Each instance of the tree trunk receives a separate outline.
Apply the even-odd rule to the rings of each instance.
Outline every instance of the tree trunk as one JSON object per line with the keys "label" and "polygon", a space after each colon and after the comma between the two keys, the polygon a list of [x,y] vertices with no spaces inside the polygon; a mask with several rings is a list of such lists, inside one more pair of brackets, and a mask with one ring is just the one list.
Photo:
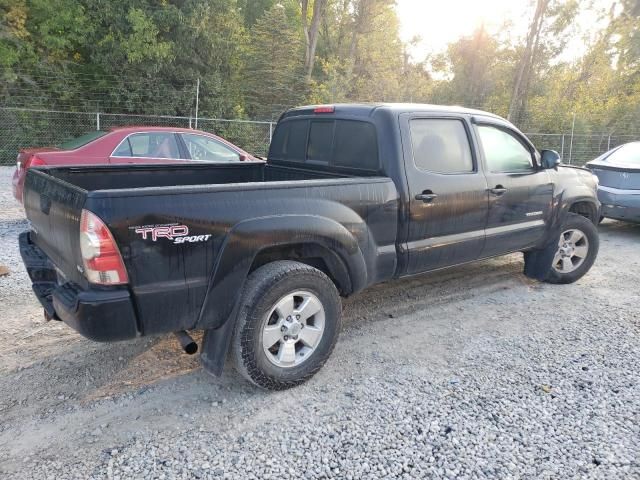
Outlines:
{"label": "tree trunk", "polygon": [[327,0],[314,0],[312,17],[310,25],[308,22],[308,10],[309,4],[308,0],[301,0],[302,20],[303,28],[305,39],[305,69],[307,79],[310,79],[313,71],[315,60],[315,55],[321,23],[327,2]]}
{"label": "tree trunk", "polygon": [[544,18],[550,0],[537,0],[536,10],[528,31],[525,48],[520,61],[514,82],[509,110],[507,119],[515,123],[519,122],[521,116],[528,92],[528,87],[530,83],[530,77],[532,73],[532,65]]}

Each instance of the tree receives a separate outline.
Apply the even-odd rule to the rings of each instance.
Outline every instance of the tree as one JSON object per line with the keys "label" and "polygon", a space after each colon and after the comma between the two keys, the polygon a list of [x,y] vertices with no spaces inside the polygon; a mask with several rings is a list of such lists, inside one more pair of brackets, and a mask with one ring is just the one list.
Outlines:
{"label": "tree", "polygon": [[283,110],[295,104],[348,101],[404,101],[461,104],[508,115],[522,129],[553,133],[569,127],[574,112],[581,132],[636,133],[640,108],[640,3],[636,0],[617,0],[602,16],[598,32],[590,31],[585,56],[568,60],[563,56],[568,40],[578,34],[576,16],[581,9],[594,7],[586,0],[531,0],[531,21],[527,33],[520,39],[508,25],[495,35],[480,27],[451,43],[445,52],[416,63],[408,54],[409,44],[401,42],[394,0],[161,0],[0,0],[0,97],[3,104],[55,109],[148,114],[193,115],[196,83],[200,79],[200,116],[274,118]]}
{"label": "tree", "polygon": [[319,57],[322,68],[312,83],[311,95],[314,99],[354,101],[395,101],[401,99],[404,91],[402,84],[404,60],[404,48],[399,38],[399,24],[392,0],[337,0],[329,3],[323,23],[321,39],[324,41],[318,45]]}
{"label": "tree", "polygon": [[83,6],[71,0],[40,0],[22,1],[0,0],[0,14],[2,18],[0,25],[0,66],[3,70],[0,74],[2,79],[0,92],[11,102],[29,101],[38,106],[43,106],[50,102],[51,92],[58,91],[58,105],[67,105],[78,91],[77,82],[64,80],[56,72],[69,70],[76,62],[81,61],[84,44],[92,29]]}
{"label": "tree", "polygon": [[307,79],[310,80],[313,71],[315,59],[315,54],[317,46],[320,24],[327,4],[327,0],[314,0],[313,5],[313,11],[310,25],[308,20],[309,12],[308,13],[309,4],[309,0],[301,0],[301,14],[303,29],[305,40],[305,67]]}
{"label": "tree", "polygon": [[258,19],[276,3],[276,0],[238,0],[238,9],[243,18],[245,28],[252,28]]}
{"label": "tree", "polygon": [[448,103],[461,104],[466,106],[482,108],[486,100],[499,85],[500,79],[496,72],[500,64],[504,65],[508,63],[509,59],[500,48],[498,41],[487,33],[482,24],[471,36],[462,38],[448,46],[445,58],[440,60],[443,64],[448,66],[451,77],[448,81],[441,83],[438,92],[439,96],[438,101]]}
{"label": "tree", "polygon": [[526,123],[528,101],[535,92],[544,90],[545,75],[554,65],[558,56],[564,51],[569,38],[574,31],[574,21],[579,11],[580,0],[537,0],[536,6],[523,47],[517,47],[520,51],[516,73],[514,77],[509,108],[508,118],[515,123],[521,125]]}
{"label": "tree", "polygon": [[534,59],[535,53],[538,47],[544,18],[549,4],[549,0],[537,0],[535,11],[527,33],[526,42],[521,58],[518,65],[516,76],[514,80],[510,106],[507,118],[518,123],[526,101]]}
{"label": "tree", "polygon": [[244,79],[248,113],[252,116],[271,120],[287,108],[300,102],[305,95],[304,80],[304,46],[300,31],[287,15],[284,6],[276,4],[257,21],[251,32],[251,39],[247,54],[247,64]]}

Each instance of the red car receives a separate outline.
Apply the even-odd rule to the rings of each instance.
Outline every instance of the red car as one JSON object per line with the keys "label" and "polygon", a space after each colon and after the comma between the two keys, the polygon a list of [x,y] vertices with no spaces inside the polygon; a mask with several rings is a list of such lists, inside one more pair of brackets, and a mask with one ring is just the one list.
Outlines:
{"label": "red car", "polygon": [[53,165],[86,164],[161,163],[187,161],[223,162],[257,161],[261,160],[218,136],[198,130],[166,127],[118,127],[108,131],[93,131],[56,147],[34,148],[21,150],[17,158],[17,167],[13,177],[13,195],[22,203],[22,192],[27,169],[32,166]]}

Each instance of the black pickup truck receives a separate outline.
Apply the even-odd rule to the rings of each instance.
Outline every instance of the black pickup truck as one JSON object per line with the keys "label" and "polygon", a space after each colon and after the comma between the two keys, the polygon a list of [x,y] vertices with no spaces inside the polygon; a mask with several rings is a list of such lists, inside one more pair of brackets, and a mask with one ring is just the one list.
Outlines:
{"label": "black pickup truck", "polygon": [[595,225],[601,213],[596,194],[597,178],[584,169],[561,166],[554,151],[537,151],[528,139],[509,122],[489,113],[456,107],[406,104],[350,105],[296,107],[283,114],[275,130],[266,163],[239,164],[88,166],[30,169],[26,179],[24,205],[32,229],[20,236],[20,249],[35,292],[49,318],[62,320],[86,337],[101,342],[176,331],[186,345],[189,330],[204,330],[201,359],[207,372],[219,375],[228,352],[245,378],[264,388],[281,389],[299,384],[318,371],[333,350],[341,325],[341,296],[352,295],[375,283],[514,252],[524,252],[524,274],[551,283],[572,283],[587,273],[596,258],[599,242]]}

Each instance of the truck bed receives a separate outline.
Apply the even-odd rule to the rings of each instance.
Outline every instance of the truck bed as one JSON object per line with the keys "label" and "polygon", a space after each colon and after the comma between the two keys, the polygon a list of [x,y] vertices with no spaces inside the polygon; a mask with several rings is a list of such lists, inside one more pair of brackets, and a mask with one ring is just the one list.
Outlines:
{"label": "truck bed", "polygon": [[[370,284],[393,276],[396,268],[396,232],[398,213],[398,194],[392,179],[379,176],[352,176],[313,169],[264,164],[191,164],[185,165],[143,165],[68,167],[29,169],[25,183],[24,206],[32,227],[28,241],[42,251],[52,263],[58,275],[58,307],[74,309],[73,302],[61,307],[65,298],[75,298],[91,286],[82,273],[79,240],[81,211],[85,209],[97,215],[109,228],[119,248],[129,276],[129,285],[110,288],[134,299],[137,316],[137,335],[197,328],[216,328],[231,312],[217,306],[226,298],[237,293],[236,278],[245,278],[252,259],[262,247],[313,240],[324,249],[338,252],[346,262],[359,262],[355,268],[362,273],[353,287],[355,292]],[[178,226],[193,235],[194,242],[176,242],[172,239],[143,237],[140,230]],[[340,239],[352,244],[348,247],[338,245]],[[311,239],[311,231],[320,235],[317,240]]]}
{"label": "truck bed", "polygon": [[349,176],[315,170],[257,163],[237,164],[213,164],[209,163],[197,164],[191,163],[183,165],[118,165],[63,167],[44,169],[43,172],[88,192],[98,190],[114,190],[139,188],[205,185],[216,185],[237,183],[287,181],[335,178],[347,178]]}

